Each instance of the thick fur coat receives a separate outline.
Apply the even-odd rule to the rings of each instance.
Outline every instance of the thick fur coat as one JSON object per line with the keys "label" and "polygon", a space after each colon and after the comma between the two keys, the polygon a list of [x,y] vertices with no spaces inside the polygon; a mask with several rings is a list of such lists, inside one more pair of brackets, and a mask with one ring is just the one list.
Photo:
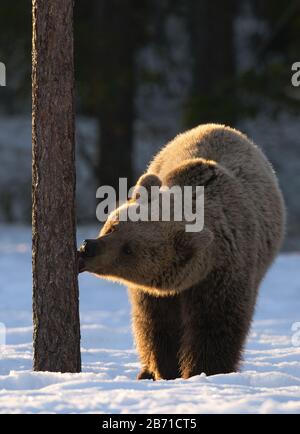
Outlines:
{"label": "thick fur coat", "polygon": [[157,154],[137,184],[135,191],[141,186],[204,186],[204,229],[198,233],[185,233],[182,222],[121,222],[118,217],[124,208],[136,206],[137,196],[115,211],[109,218],[94,243],[93,255],[87,256],[82,248],[85,270],[107,278],[121,281],[128,285],[132,309],[133,330],[142,368],[138,379],[171,379],[179,377],[187,378],[204,372],[208,375],[231,372],[238,370],[245,341],[251,324],[260,283],[281,245],[284,231],[285,215],[283,199],[272,167],[260,149],[244,135],[238,131],[221,125],[207,124],[198,127],[177,136]]}

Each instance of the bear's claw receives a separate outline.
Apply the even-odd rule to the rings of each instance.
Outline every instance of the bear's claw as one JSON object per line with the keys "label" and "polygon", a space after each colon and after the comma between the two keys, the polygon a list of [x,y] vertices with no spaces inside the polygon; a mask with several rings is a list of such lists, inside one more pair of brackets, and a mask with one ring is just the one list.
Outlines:
{"label": "bear's claw", "polygon": [[151,380],[155,380],[155,378],[153,374],[147,370],[145,369],[144,369],[137,375],[137,379],[140,380],[144,380],[146,379]]}

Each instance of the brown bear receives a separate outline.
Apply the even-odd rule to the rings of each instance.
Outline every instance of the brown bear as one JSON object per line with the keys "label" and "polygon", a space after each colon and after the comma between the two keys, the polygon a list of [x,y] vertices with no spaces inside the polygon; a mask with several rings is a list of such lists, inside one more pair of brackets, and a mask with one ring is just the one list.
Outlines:
{"label": "brown bear", "polygon": [[[97,238],[84,243],[79,252],[79,271],[88,271],[102,277],[122,282],[128,286],[132,308],[133,328],[135,340],[142,366],[138,379],[173,379],[178,377],[187,378],[204,372],[209,375],[238,371],[242,350],[252,321],[259,285],[280,247],[283,237],[285,222],[285,211],[283,199],[272,167],[260,149],[241,132],[225,126],[207,123],[177,136],[158,153],[150,164],[147,171],[139,180],[132,198],[110,215]],[[160,187],[185,186],[204,186],[204,228],[199,232],[186,232],[184,221],[122,221],[121,212],[137,205],[139,186],[149,189],[155,185]]]}

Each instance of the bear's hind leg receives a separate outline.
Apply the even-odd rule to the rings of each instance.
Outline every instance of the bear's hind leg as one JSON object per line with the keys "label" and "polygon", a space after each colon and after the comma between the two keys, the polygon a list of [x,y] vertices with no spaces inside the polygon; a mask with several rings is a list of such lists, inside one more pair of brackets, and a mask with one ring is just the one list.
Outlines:
{"label": "bear's hind leg", "polygon": [[180,369],[182,378],[189,378],[203,372],[207,375],[211,375],[234,372],[238,370],[241,354],[250,324],[252,307],[247,307],[239,300],[234,300],[234,290],[228,298],[212,294],[206,296],[204,291],[200,288],[188,290],[182,295],[182,309],[183,335],[180,353]]}

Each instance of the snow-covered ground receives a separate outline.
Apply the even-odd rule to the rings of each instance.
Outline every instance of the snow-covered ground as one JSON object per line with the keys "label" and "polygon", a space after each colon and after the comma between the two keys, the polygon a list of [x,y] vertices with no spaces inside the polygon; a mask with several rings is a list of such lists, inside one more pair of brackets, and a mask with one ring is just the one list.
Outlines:
{"label": "snow-covered ground", "polygon": [[[39,373],[32,372],[31,280],[30,229],[21,227],[1,225],[0,230],[0,322],[6,327],[6,345],[1,345],[0,362],[0,412],[7,413],[49,412],[62,413],[204,413],[300,412],[300,254],[280,255],[263,283],[254,323],[247,345],[242,372],[208,377],[202,375],[186,380],[163,381],[153,382],[148,380],[140,381],[135,379],[139,366],[136,352],[133,345],[130,326],[130,309],[125,288],[86,275],[80,275],[80,296],[83,372],[79,374]],[[79,239],[95,235],[95,230],[81,229]]]}

